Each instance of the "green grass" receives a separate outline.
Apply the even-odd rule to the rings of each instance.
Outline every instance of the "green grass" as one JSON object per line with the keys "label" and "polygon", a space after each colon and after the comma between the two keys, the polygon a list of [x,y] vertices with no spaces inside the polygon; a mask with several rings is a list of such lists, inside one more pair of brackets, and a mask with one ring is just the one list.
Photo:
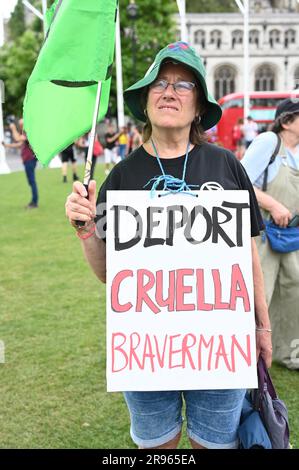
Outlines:
{"label": "green grass", "polygon": [[[72,184],[62,185],[59,169],[44,169],[37,172],[40,195],[40,206],[39,210],[25,211],[24,206],[29,200],[29,192],[23,172],[0,176],[1,189],[0,211],[2,219],[0,234],[0,338],[5,344],[5,364],[0,364],[0,448],[130,448],[134,447],[129,435],[129,417],[120,393],[107,393],[105,379],[105,289],[92,274],[83,258],[78,240],[64,215],[64,203]],[[289,371],[278,366],[273,366],[272,375],[280,395],[288,404],[292,434],[292,443],[295,448],[299,448],[299,373]],[[100,164],[97,168],[96,178],[100,184],[103,178],[103,168]],[[190,447],[185,436],[180,443],[181,449]]]}

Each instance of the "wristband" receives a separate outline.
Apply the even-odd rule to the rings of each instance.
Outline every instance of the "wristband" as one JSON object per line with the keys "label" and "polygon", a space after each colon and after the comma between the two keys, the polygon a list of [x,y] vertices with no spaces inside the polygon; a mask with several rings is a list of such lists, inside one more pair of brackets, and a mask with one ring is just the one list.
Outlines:
{"label": "wristband", "polygon": [[[76,235],[77,233],[78,238],[82,239],[80,240],[85,240],[91,237],[95,232],[95,227],[96,229],[95,223],[91,228],[91,230],[87,232],[83,233],[82,233],[81,234],[81,230],[77,230]],[[82,231],[83,232],[83,229]]]}
{"label": "wristband", "polygon": [[262,328],[256,327],[256,331],[261,331],[270,332],[271,334],[272,330],[273,329],[267,328]]}

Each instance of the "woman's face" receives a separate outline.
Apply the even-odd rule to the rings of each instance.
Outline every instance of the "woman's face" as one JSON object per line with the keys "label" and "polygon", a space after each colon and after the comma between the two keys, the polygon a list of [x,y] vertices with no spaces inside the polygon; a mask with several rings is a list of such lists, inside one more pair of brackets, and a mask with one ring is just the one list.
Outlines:
{"label": "woman's face", "polygon": [[[158,128],[168,129],[183,128],[190,129],[192,121],[199,113],[196,87],[189,91],[183,95],[178,94],[170,84],[164,91],[158,91],[154,88],[150,87],[148,95],[147,106],[146,106],[148,117],[151,123],[153,129]],[[184,81],[196,83],[195,77],[191,71],[180,64],[167,63],[161,67],[160,71],[156,80],[162,79],[170,83],[175,83],[180,81]]]}

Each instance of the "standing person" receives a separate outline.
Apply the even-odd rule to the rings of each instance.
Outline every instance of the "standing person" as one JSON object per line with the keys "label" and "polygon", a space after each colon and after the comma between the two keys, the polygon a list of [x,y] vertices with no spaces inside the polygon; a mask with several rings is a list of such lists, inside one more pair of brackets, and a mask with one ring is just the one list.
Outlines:
{"label": "standing person", "polygon": [[74,155],[74,153],[73,144],[69,146],[61,152],[62,168],[62,178],[63,183],[67,183],[67,173],[68,161],[71,161],[72,165],[73,181],[77,181],[78,180],[77,171],[77,166],[76,159]]}
{"label": "standing person", "polygon": [[137,149],[138,148],[142,145],[143,141],[141,133],[141,129],[140,126],[136,125],[133,127],[132,136],[132,151]]}
{"label": "standing person", "polygon": [[[252,186],[243,168],[230,151],[205,142],[204,131],[217,123],[221,116],[221,108],[207,90],[203,63],[193,48],[182,42],[167,46],[159,52],[147,75],[125,91],[125,101],[135,118],[145,122],[143,137],[144,144],[115,166],[100,189],[97,203],[106,202],[106,190],[144,190],[145,185],[161,171],[160,164],[168,175],[181,179],[185,166],[186,174],[183,183],[202,185],[211,181],[216,182],[225,189],[248,190],[250,195],[251,233],[252,237],[259,234],[261,221],[259,211]],[[131,417],[131,437],[140,448],[176,448],[180,439],[182,420],[182,400],[186,401],[187,429],[192,448],[238,448],[237,432],[245,390],[195,390],[189,391],[178,389],[177,391],[123,392]],[[79,182],[73,184],[73,193],[67,198],[66,213],[72,225],[76,219],[84,221],[86,226],[77,230],[87,261],[100,280],[106,281],[106,257],[105,242],[96,235],[94,217],[96,206],[96,191],[95,182],[89,182],[89,200],[85,199],[86,190]],[[271,361],[271,340],[268,314],[263,292],[263,280],[255,243],[252,238],[253,268],[255,295],[257,355],[262,354],[269,368]],[[163,181],[156,189],[163,189]]]}
{"label": "standing person", "polygon": [[128,152],[129,144],[129,140],[128,138],[127,127],[125,126],[121,128],[121,131],[118,138],[118,145],[119,155],[121,158],[122,161],[126,156]]}
{"label": "standing person", "polygon": [[108,124],[107,131],[105,134],[105,146],[104,150],[105,166],[105,174],[108,175],[110,171],[110,168],[111,164],[115,164],[117,156],[117,152],[116,145],[118,139],[120,135],[120,133],[116,133],[112,124]]}
{"label": "standing person", "polygon": [[216,143],[217,141],[217,127],[216,125],[206,131],[207,141],[211,143]]}
{"label": "standing person", "polygon": [[[245,153],[242,163],[248,174],[254,187],[258,201],[265,219],[271,219],[281,227],[286,227],[294,214],[299,212],[299,102],[288,98],[280,103],[276,111],[272,132],[266,132],[259,135]],[[299,369],[298,360],[293,360],[294,342],[299,336],[299,250],[288,253],[279,253],[272,250],[267,240],[258,240],[258,248],[261,259],[265,282],[266,299],[268,304],[273,331],[273,358],[290,369]],[[281,140],[281,145],[274,162],[269,165],[267,179],[267,189],[262,191],[265,171],[278,143],[278,135]]]}
{"label": "standing person", "polygon": [[233,128],[232,135],[233,143],[235,151],[236,158],[240,161],[243,157],[245,152],[244,131],[244,120],[243,118],[239,118]]}
{"label": "standing person", "polygon": [[34,154],[27,139],[26,135],[23,131],[23,119],[19,119],[19,123],[20,133],[18,130],[15,123],[10,123],[9,127],[12,133],[12,136],[15,141],[15,143],[8,144],[3,142],[4,147],[11,148],[20,148],[21,152],[21,155],[25,170],[28,183],[31,189],[32,196],[31,197],[31,201],[27,204],[26,209],[33,209],[38,207],[38,191],[35,174],[35,170],[37,162],[36,156]]}
{"label": "standing person", "polygon": [[128,147],[127,154],[130,154],[132,152],[133,148],[133,142],[134,126],[133,127],[131,122],[128,122],[127,127],[128,143]]}
{"label": "standing person", "polygon": [[[96,133],[93,149],[92,161],[91,165],[90,174],[90,179],[93,179],[96,164],[98,156],[103,153],[103,149],[98,137]],[[80,137],[77,142],[76,140],[76,147],[83,151],[84,155],[85,164],[86,164],[88,153],[90,138],[90,133],[88,133]]]}
{"label": "standing person", "polygon": [[245,144],[246,148],[248,148],[251,143],[257,135],[258,133],[258,126],[251,116],[248,116],[243,128]]}

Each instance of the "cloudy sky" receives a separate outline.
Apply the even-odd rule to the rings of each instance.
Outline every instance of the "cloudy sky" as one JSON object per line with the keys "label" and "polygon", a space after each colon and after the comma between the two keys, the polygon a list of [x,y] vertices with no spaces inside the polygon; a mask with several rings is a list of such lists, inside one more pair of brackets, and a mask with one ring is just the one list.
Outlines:
{"label": "cloudy sky", "polygon": [[8,18],[11,12],[14,8],[17,2],[17,0],[1,0],[1,5],[0,7],[2,10],[4,18]]}

